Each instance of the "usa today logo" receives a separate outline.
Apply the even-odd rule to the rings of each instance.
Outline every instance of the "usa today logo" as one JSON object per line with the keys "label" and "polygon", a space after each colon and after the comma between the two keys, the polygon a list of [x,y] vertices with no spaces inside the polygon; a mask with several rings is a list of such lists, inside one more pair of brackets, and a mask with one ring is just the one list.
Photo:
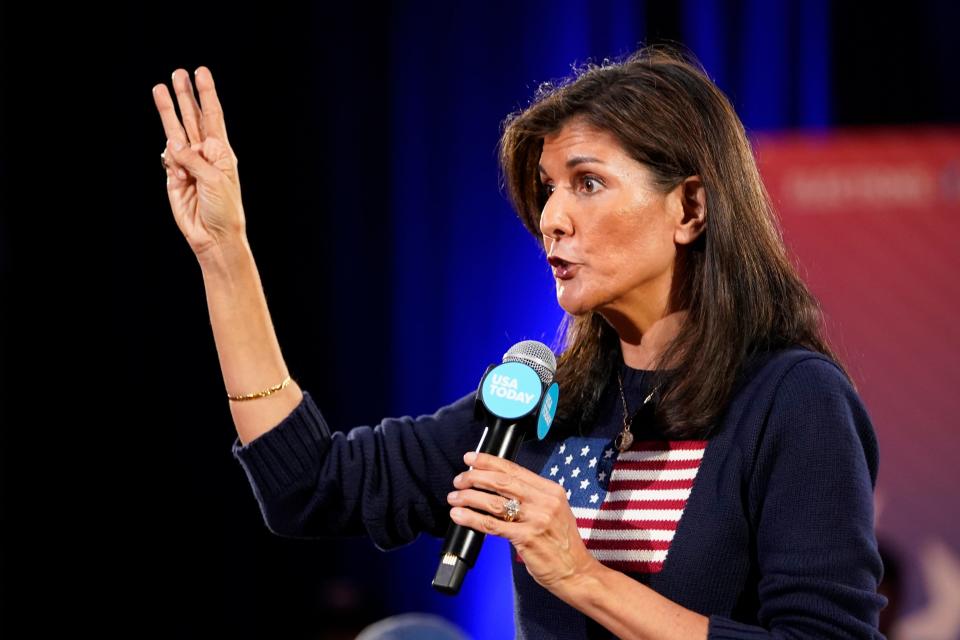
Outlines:
{"label": "usa today logo", "polygon": [[491,413],[505,419],[512,419],[525,416],[537,407],[543,394],[543,384],[533,369],[526,365],[518,362],[509,362],[497,366],[488,373],[483,382],[481,393],[483,403]]}

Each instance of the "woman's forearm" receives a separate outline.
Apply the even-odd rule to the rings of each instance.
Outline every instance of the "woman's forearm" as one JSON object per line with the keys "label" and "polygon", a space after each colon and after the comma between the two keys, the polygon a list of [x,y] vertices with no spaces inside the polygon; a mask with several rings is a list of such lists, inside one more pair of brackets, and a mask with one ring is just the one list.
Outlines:
{"label": "woman's forearm", "polygon": [[[239,238],[234,242],[217,248],[198,258],[203,276],[210,319],[226,390],[231,396],[261,391],[282,382],[288,373],[272,323],[256,265],[246,238]],[[240,441],[245,444],[273,428],[299,404],[302,393],[295,380],[279,391],[265,397],[243,401],[229,401],[231,412]]]}
{"label": "woman's forearm", "polygon": [[565,585],[555,591],[556,595],[624,640],[707,639],[709,624],[708,618],[683,607],[623,573],[609,568],[597,562],[587,574],[575,576]]}

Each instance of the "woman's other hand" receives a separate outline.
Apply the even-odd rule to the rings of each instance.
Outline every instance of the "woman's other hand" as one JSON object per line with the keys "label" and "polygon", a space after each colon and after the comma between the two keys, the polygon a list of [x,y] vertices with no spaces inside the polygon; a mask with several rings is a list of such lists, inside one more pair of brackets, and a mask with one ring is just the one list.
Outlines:
{"label": "woman's other hand", "polygon": [[[581,537],[565,492],[559,484],[508,460],[483,453],[468,452],[463,459],[473,468],[456,477],[453,484],[457,490],[448,496],[448,502],[452,505],[451,518],[455,522],[480,532],[507,538],[513,544],[531,576],[542,586],[555,593],[584,577],[599,564],[588,551]],[[517,499],[521,509],[512,523],[504,520],[506,499]]]}
{"label": "woman's other hand", "polygon": [[236,156],[229,145],[222,111],[211,72],[201,65],[194,73],[200,100],[198,104],[189,75],[185,69],[174,70],[172,81],[180,112],[179,119],[166,84],[158,84],[153,89],[153,95],[167,139],[167,144],[161,156],[167,175],[167,192],[176,223],[199,260],[230,242],[245,241],[245,221],[241,198]]}

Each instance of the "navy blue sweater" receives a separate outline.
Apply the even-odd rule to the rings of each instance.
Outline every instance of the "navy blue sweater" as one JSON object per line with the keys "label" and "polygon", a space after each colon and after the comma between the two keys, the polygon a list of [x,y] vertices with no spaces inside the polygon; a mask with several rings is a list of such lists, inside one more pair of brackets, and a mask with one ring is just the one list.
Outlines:
{"label": "navy blue sweater", "polygon": [[[708,440],[665,441],[638,417],[633,428],[637,439],[630,451],[617,455],[609,442],[622,427],[622,403],[615,388],[604,397],[595,427],[588,434],[524,442],[516,462],[564,485],[587,548],[603,564],[624,572],[682,606],[709,617],[709,638],[883,638],[877,630],[879,612],[887,600],[876,592],[882,573],[873,524],[873,494],[878,464],[877,440],[866,410],[845,376],[828,358],[801,348],[778,352],[756,366],[738,387],[720,424]],[[332,433],[306,390],[301,404],[275,428],[243,447],[236,440],[232,450],[246,472],[268,528],[277,535],[299,537],[366,534],[383,550],[410,543],[423,531],[442,538],[449,522],[448,494],[454,476],[466,469],[461,456],[476,447],[484,427],[473,419],[474,392],[430,415],[384,419],[379,425]],[[612,634],[538,585],[512,553],[517,638],[612,638]],[[638,407],[646,391],[645,372],[621,365],[629,407]]]}

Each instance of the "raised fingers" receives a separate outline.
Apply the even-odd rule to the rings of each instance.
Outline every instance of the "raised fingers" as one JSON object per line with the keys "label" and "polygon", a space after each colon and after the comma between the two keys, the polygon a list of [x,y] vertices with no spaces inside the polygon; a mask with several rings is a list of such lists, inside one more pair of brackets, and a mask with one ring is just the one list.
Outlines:
{"label": "raised fingers", "polygon": [[187,142],[187,136],[177,116],[176,111],[168,90],[165,84],[158,84],[153,89],[153,95],[156,106],[160,115],[166,138],[170,140],[178,140],[183,142]]}
{"label": "raised fingers", "polygon": [[184,127],[191,143],[199,143],[203,141],[204,135],[201,120],[200,107],[197,102],[188,73],[182,69],[178,69],[173,72],[172,79]]}
{"label": "raised fingers", "polygon": [[221,139],[224,143],[228,143],[227,134],[221,106],[216,91],[211,71],[206,67],[201,65],[195,72],[195,79],[200,98],[200,102],[202,113],[202,122],[206,135],[213,135]]}

